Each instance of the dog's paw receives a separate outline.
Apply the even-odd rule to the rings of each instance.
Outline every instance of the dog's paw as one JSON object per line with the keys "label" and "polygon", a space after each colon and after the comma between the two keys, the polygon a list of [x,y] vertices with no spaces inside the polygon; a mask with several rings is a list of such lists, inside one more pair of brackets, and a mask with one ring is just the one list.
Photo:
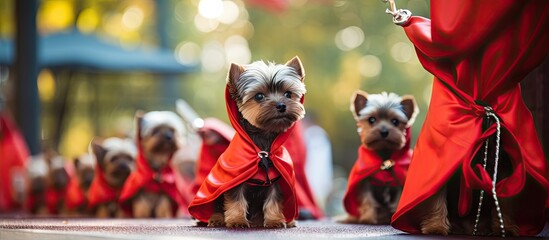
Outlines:
{"label": "dog's paw", "polygon": [[282,221],[265,221],[264,226],[266,228],[286,228],[287,226],[286,222],[284,220]]}
{"label": "dog's paw", "polygon": [[286,228],[290,228],[297,227],[297,222],[294,220],[291,221],[287,223],[286,224]]}
{"label": "dog's paw", "polygon": [[210,218],[208,222],[208,227],[221,227],[225,226],[225,222],[224,219],[223,214],[219,213],[214,213]]}
{"label": "dog's paw", "polygon": [[439,219],[441,218],[435,218],[437,219],[432,219],[424,220],[421,224],[421,230],[422,234],[443,235],[448,235],[450,231],[450,224],[447,218]]}
{"label": "dog's paw", "polygon": [[379,222],[377,218],[368,216],[364,217],[365,216],[361,216],[358,220],[357,223],[362,224],[376,225],[380,223]]}
{"label": "dog's paw", "polygon": [[244,219],[243,221],[227,221],[226,223],[226,227],[231,228],[250,228],[250,222]]}

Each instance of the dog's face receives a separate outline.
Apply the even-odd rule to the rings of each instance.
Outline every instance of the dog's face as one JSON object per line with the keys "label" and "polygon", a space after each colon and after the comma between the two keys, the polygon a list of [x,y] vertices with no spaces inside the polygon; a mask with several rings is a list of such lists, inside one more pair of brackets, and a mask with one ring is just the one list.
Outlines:
{"label": "dog's face", "polygon": [[90,186],[95,174],[95,161],[91,155],[89,154],[85,154],[78,156],[74,161],[75,171],[78,179],[80,183],[80,187],[85,190],[89,189]]}
{"label": "dog's face", "polygon": [[169,161],[182,144],[182,138],[184,126],[182,120],[175,113],[167,111],[158,111],[156,112],[149,112],[143,115],[140,113],[136,114],[138,129],[138,133],[141,139],[140,144],[146,158],[150,167],[155,170],[159,170],[169,166]]}
{"label": "dog's face", "polygon": [[102,171],[106,182],[112,187],[120,189],[124,184],[124,183],[135,167],[135,150],[131,150],[131,144],[128,148],[129,140],[120,139],[112,138],[106,140],[102,145],[95,142],[92,143],[92,149],[96,157],[99,170]]}
{"label": "dog's face", "polygon": [[297,121],[303,118],[305,114],[305,110],[301,100],[306,91],[304,83],[304,70],[298,57],[295,57],[284,65],[271,63],[266,64],[260,60],[249,65],[243,66],[232,64],[228,75],[227,83],[229,91],[232,97],[236,102],[242,117],[255,127],[267,132],[274,133],[279,133],[285,131]]}
{"label": "dog's face", "polygon": [[351,111],[355,118],[362,144],[368,149],[376,151],[395,151],[400,149],[406,144],[406,136],[405,129],[412,125],[418,112],[415,99],[411,96],[400,97],[393,93],[388,94],[384,92],[380,94],[374,94],[368,95],[366,92],[356,91],[351,100]]}
{"label": "dog's face", "polygon": [[55,157],[48,159],[46,159],[48,163],[49,169],[47,176],[47,178],[48,186],[58,190],[65,188],[68,185],[69,181],[69,176],[65,168],[65,164],[66,160],[63,157],[59,156],[55,156]]}

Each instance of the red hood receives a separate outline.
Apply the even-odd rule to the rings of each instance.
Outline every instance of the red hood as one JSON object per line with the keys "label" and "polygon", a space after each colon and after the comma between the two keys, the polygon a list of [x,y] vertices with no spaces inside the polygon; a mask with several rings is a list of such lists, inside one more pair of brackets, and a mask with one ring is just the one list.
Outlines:
{"label": "red hood", "polygon": [[25,142],[11,118],[6,111],[0,112],[0,184],[0,212],[13,210],[18,206],[15,200],[12,196],[14,191],[11,177],[17,172],[22,174],[24,178],[26,171],[26,163],[29,153]]}
{"label": "red hood", "polygon": [[[258,164],[260,160],[258,153],[263,150],[258,148],[253,142],[239,123],[240,114],[235,101],[231,97],[226,87],[225,96],[227,110],[231,124],[236,129],[236,134],[226,150],[220,157],[215,165],[199,189],[189,208],[191,215],[200,221],[207,222],[214,211],[214,200],[221,196],[225,192],[243,183],[254,176],[260,170]],[[272,161],[275,168],[282,177],[278,182],[284,196],[283,207],[284,214],[287,222],[291,221],[297,217],[297,208],[295,186],[295,178],[291,156],[283,145],[291,134],[294,127],[292,126],[285,132],[278,135],[271,146],[269,157]]]}
{"label": "red hood", "polygon": [[404,147],[398,151],[394,152],[391,156],[391,160],[395,161],[395,165],[388,170],[381,171],[380,168],[384,160],[374,151],[368,149],[361,145],[358,150],[358,157],[349,175],[347,190],[344,197],[344,205],[346,210],[350,215],[359,216],[358,210],[361,203],[358,198],[361,193],[360,188],[360,182],[367,178],[373,185],[403,186],[406,178],[408,168],[412,154],[410,147],[411,132],[409,127],[406,130],[406,142]]}
{"label": "red hood", "polygon": [[136,171],[132,172],[126,181],[120,195],[119,203],[121,203],[121,206],[130,216],[133,211],[131,201],[140,190],[157,193],[162,193],[170,197],[174,204],[172,204],[174,217],[177,212],[178,207],[188,205],[179,191],[176,184],[181,183],[175,178],[180,177],[174,173],[170,162],[167,167],[163,168],[161,172],[155,172],[149,165],[146,160],[140,143],[141,139],[138,135],[137,140],[138,153],[136,159]]}

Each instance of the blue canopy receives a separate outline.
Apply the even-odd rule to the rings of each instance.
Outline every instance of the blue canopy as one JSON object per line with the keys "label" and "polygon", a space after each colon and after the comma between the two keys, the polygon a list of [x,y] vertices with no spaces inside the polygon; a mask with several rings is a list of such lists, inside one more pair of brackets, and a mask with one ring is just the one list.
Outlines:
{"label": "blue canopy", "polygon": [[[83,70],[106,71],[118,72],[121,71],[141,71],[164,74],[176,74],[196,71],[197,65],[184,65],[176,61],[173,52],[165,49],[155,50],[141,49],[128,50],[101,40],[94,35],[85,35],[74,29],[67,32],[58,33],[40,37],[38,43],[38,64],[40,68],[63,68]],[[0,39],[0,65],[4,65],[11,66],[14,62],[14,45],[12,40]]]}

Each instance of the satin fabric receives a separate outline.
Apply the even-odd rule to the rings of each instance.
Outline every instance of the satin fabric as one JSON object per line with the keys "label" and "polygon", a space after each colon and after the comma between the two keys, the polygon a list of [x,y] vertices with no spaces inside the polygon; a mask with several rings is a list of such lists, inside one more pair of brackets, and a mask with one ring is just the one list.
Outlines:
{"label": "satin fabric", "polygon": [[307,156],[307,151],[303,136],[302,121],[298,121],[295,125],[295,129],[284,145],[288,150],[292,158],[294,167],[296,182],[296,189],[298,209],[304,209],[311,213],[312,217],[315,219],[319,219],[323,216],[323,212],[318,206],[315,200],[305,172],[305,168]]}
{"label": "satin fabric", "polygon": [[[460,178],[459,214],[463,216],[471,211],[472,191],[482,189],[491,193],[491,176],[479,164],[473,165],[472,160],[487,138],[496,133],[496,124],[492,124],[482,132],[483,117],[486,113],[483,106],[475,104],[475,100],[481,100],[487,103],[501,120],[502,130],[501,138],[502,150],[508,154],[513,166],[513,173],[496,184],[497,196],[501,198],[513,198],[519,211],[510,211],[510,216],[518,226],[520,235],[535,235],[541,231],[544,225],[544,209],[548,204],[548,188],[546,160],[535,130],[532,116],[522,100],[519,82],[545,58],[549,50],[549,4],[543,0],[521,1],[495,1],[431,0],[431,20],[415,16],[403,27],[408,37],[415,46],[418,57],[424,68],[435,76],[433,86],[431,101],[424,124],[418,139],[401,199],[392,220],[393,227],[411,233],[420,233],[421,210],[417,205],[434,194],[446,184],[452,175],[457,174]],[[489,161],[494,161],[494,156],[490,154]]]}
{"label": "satin fabric", "polygon": [[[231,124],[235,128],[236,133],[228,147],[220,157],[199,189],[195,197],[192,201],[189,207],[189,212],[193,217],[202,222],[208,222],[209,218],[214,212],[215,200],[225,192],[245,182],[264,170],[259,167],[260,158],[257,154],[262,150],[256,146],[239,123],[239,112],[236,103],[231,97],[227,87],[225,93],[225,97],[227,110]],[[278,135],[271,146],[269,157],[273,161],[273,166],[281,176],[275,184],[279,184],[283,197],[283,213],[287,222],[294,220],[297,216],[297,206],[295,184],[295,178],[292,160],[290,154],[283,145],[292,132],[295,125],[284,132]]]}
{"label": "satin fabric", "polygon": [[374,151],[368,149],[361,144],[358,149],[358,157],[349,175],[347,189],[343,201],[345,209],[349,214],[356,217],[360,216],[359,208],[361,204],[360,194],[362,193],[362,189],[360,189],[360,183],[363,181],[370,181],[373,185],[396,186],[403,186],[405,181],[413,150],[410,149],[410,127],[405,130],[406,135],[405,138],[406,142],[402,149],[393,153],[390,159],[394,161],[395,165],[388,170],[379,170],[384,160]]}
{"label": "satin fabric", "polygon": [[196,167],[196,172],[195,179],[192,186],[192,190],[193,194],[197,194],[196,193],[217,161],[220,155],[225,151],[229,144],[235,133],[231,127],[217,119],[213,118],[206,118],[204,121],[204,126],[198,131],[213,131],[217,133],[221,138],[217,144],[209,145],[202,143],[199,156]]}
{"label": "satin fabric", "polygon": [[14,197],[13,181],[12,176],[18,171],[23,175],[20,177],[25,177],[26,171],[26,162],[29,156],[29,151],[23,137],[19,132],[11,117],[5,111],[0,113],[0,191],[0,212],[11,211],[22,207],[20,203],[19,205]]}
{"label": "satin fabric", "polygon": [[132,203],[133,198],[141,191],[163,194],[167,195],[172,201],[172,210],[173,216],[175,216],[179,207],[185,207],[188,203],[178,189],[177,185],[179,181],[175,178],[179,177],[174,172],[171,166],[163,168],[161,172],[157,173],[150,167],[145,159],[143,151],[140,143],[140,139],[138,136],[138,153],[136,159],[136,171],[132,172],[126,181],[120,195],[119,202],[122,208],[129,216],[133,215]]}
{"label": "satin fabric", "polygon": [[87,202],[86,193],[80,186],[80,182],[77,176],[75,174],[70,180],[68,185],[66,194],[65,199],[65,206],[70,210],[75,210],[80,208],[84,208],[87,206]]}

